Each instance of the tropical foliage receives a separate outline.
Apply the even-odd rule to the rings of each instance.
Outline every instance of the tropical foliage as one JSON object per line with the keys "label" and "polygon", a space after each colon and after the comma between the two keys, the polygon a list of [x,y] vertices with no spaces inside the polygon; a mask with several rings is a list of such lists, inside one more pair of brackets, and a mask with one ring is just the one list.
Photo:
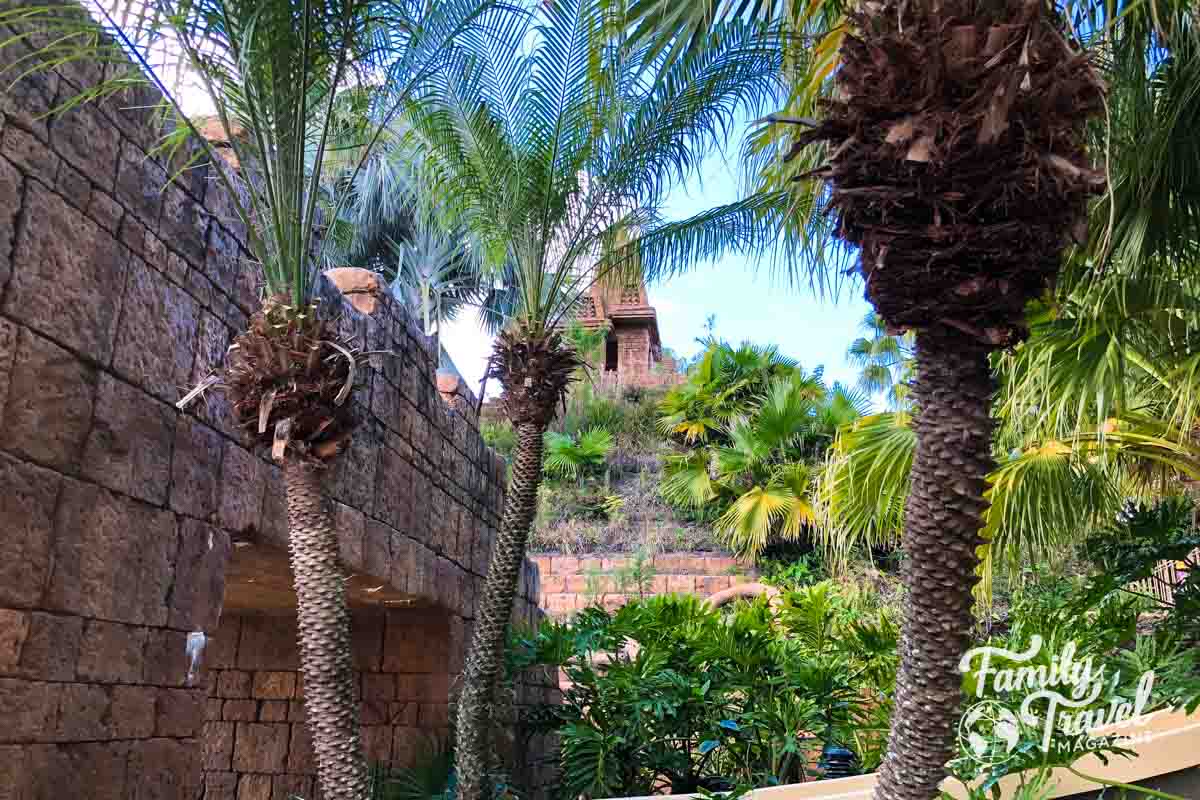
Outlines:
{"label": "tropical foliage", "polygon": [[602,469],[606,458],[613,445],[613,437],[609,431],[601,427],[594,427],[573,436],[551,432],[545,434],[545,445],[544,468],[549,476],[574,480],[597,472]]}
{"label": "tropical foliage", "polygon": [[773,538],[795,540],[813,528],[817,521],[814,502],[819,466],[838,429],[860,417],[866,407],[865,397],[837,385],[826,387],[819,371],[810,375],[771,348],[760,349],[746,343],[736,350],[725,343],[713,342],[684,385],[671,390],[661,403],[660,429],[675,435],[684,452],[666,457],[661,491],[667,500],[678,506],[710,509],[717,531],[736,552],[756,557]]}
{"label": "tropical foliage", "polygon": [[788,783],[820,776],[817,760],[823,744],[838,743],[855,749],[864,768],[871,769],[880,758],[895,665],[896,625],[886,616],[867,616],[845,603],[828,582],[788,594],[782,604],[742,604],[729,611],[710,608],[691,596],[663,596],[632,602],[612,613],[591,607],[568,624],[548,622],[532,634],[516,637],[510,661],[514,670],[537,664],[562,668],[571,682],[562,705],[543,709],[540,718],[543,729],[555,730],[561,739],[562,798],[646,795],[665,790],[675,793]]}

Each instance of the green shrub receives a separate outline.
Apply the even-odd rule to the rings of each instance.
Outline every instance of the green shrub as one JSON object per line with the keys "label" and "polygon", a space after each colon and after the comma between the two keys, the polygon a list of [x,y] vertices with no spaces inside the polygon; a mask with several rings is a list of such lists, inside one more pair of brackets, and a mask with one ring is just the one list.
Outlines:
{"label": "green shrub", "polygon": [[551,432],[546,432],[545,443],[544,468],[547,476],[552,478],[576,480],[598,474],[602,471],[607,457],[613,446],[613,438],[607,429],[596,427],[574,436]]}
{"label": "green shrub", "polygon": [[484,442],[508,461],[511,457],[516,445],[516,431],[508,420],[494,421],[485,421],[480,422],[479,430]]}
{"label": "green shrub", "polygon": [[[570,624],[546,623],[536,633],[515,639],[511,656],[515,669],[540,664],[563,668],[571,682],[562,705],[546,708],[546,732],[557,732],[561,743],[562,798],[647,795],[668,787],[673,794],[729,784],[755,786],[794,782],[814,776],[811,758],[825,742],[845,743],[856,749],[869,767],[877,764],[882,750],[894,678],[897,629],[888,618],[842,625],[830,597],[836,588],[828,584],[789,594],[785,606],[773,608],[763,601],[714,610],[691,596],[665,596],[633,601],[611,614],[595,607],[583,610]],[[596,654],[612,654],[602,669],[595,665]],[[636,642],[636,653],[624,645]]]}

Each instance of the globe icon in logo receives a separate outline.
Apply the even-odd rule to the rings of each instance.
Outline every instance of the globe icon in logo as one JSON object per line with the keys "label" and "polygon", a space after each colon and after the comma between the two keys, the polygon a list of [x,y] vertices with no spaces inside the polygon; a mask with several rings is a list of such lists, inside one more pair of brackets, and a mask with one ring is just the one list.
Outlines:
{"label": "globe icon in logo", "polygon": [[994,701],[983,701],[969,708],[960,721],[959,730],[959,740],[966,751],[982,768],[989,768],[1005,762],[1011,757],[1018,744],[1019,736],[1019,723],[1016,715],[1009,709]]}

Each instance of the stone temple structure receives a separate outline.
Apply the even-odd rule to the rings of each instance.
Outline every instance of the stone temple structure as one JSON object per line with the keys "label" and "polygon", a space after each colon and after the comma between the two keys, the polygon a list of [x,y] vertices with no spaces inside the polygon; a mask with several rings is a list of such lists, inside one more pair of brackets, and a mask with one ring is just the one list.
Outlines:
{"label": "stone temple structure", "polygon": [[674,385],[683,381],[673,358],[663,356],[656,311],[649,303],[645,285],[640,283],[623,287],[613,287],[597,283],[582,300],[576,318],[576,322],[589,329],[608,328],[608,335],[603,352],[594,367],[596,384],[606,387],[630,387],[647,388]]}

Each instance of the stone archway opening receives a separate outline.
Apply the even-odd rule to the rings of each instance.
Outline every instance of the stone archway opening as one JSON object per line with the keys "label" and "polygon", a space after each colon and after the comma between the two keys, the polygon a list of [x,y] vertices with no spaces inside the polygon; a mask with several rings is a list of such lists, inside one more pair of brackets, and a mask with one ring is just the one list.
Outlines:
{"label": "stone archway opening", "polygon": [[[314,797],[315,764],[307,727],[297,641],[296,601],[286,554],[275,548],[241,542],[230,561],[220,625],[205,650],[208,692],[203,736],[205,800],[266,800],[291,796]],[[357,573],[349,578],[348,593],[353,619],[352,632],[364,750],[370,762],[402,767],[413,766],[445,746],[449,727],[448,701],[452,667],[452,614],[422,598],[396,591],[384,580]]]}

